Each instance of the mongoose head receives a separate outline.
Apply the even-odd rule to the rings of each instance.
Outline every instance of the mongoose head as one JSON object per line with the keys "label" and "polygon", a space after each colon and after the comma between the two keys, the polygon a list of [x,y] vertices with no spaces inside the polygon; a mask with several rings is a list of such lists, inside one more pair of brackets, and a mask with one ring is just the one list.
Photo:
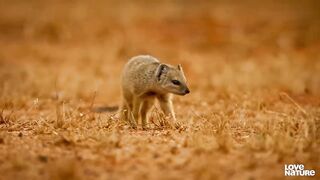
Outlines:
{"label": "mongoose head", "polygon": [[176,67],[172,67],[174,66],[163,64],[161,64],[157,67],[156,72],[156,76],[157,82],[160,86],[160,89],[167,92],[179,95],[185,95],[189,93],[191,92],[187,86],[186,79],[182,68],[180,64]]}

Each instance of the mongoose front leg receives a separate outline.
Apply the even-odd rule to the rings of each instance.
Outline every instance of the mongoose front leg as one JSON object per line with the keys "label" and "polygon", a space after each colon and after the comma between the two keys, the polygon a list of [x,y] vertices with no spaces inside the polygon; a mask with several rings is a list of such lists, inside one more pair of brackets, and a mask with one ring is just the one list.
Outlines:
{"label": "mongoose front leg", "polygon": [[159,103],[162,110],[166,116],[172,117],[174,125],[175,123],[176,125],[176,119],[174,111],[172,102],[171,97],[171,95],[162,95],[158,97]]}

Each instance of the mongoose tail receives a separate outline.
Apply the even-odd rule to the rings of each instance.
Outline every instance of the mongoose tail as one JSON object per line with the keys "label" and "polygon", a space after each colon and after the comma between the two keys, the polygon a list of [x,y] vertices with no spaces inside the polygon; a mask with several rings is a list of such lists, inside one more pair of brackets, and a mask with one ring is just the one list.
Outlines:
{"label": "mongoose tail", "polygon": [[92,110],[92,111],[97,113],[110,112],[114,112],[118,110],[120,108],[117,106],[102,106],[98,107],[94,107]]}

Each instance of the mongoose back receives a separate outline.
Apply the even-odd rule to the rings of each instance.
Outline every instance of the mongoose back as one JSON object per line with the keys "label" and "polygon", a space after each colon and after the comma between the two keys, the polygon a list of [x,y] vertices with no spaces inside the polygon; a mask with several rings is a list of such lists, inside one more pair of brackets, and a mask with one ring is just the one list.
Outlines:
{"label": "mongoose back", "polygon": [[183,95],[190,93],[190,91],[186,83],[186,79],[181,65],[175,66],[164,64],[154,57],[147,55],[140,55],[132,58],[126,64],[122,73],[122,90],[123,100],[121,108],[120,107],[121,118],[129,122],[133,128],[136,128],[138,123],[139,118],[141,118],[142,126],[143,130],[147,128],[147,116],[148,110],[154,105],[154,99],[158,100],[161,108],[165,115],[171,117],[175,123],[176,119],[172,102],[172,94]]}

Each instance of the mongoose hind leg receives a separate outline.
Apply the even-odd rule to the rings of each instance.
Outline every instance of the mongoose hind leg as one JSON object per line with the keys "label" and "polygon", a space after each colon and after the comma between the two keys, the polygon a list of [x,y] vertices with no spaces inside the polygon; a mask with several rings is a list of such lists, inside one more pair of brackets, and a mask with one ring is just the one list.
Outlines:
{"label": "mongoose hind leg", "polygon": [[124,108],[123,115],[125,121],[129,122],[129,124],[130,124],[132,128],[136,129],[137,127],[133,113],[133,99],[131,95],[127,94],[126,94],[124,98],[124,106],[123,104]]}
{"label": "mongoose hind leg", "polygon": [[129,105],[127,104],[123,104],[125,105],[122,105],[120,112],[120,119],[124,121],[129,123],[132,128],[136,128],[136,126],[135,122],[132,121],[132,113],[131,109],[133,108],[129,108]]}
{"label": "mongoose hind leg", "polygon": [[138,120],[139,121],[140,112],[140,108],[142,104],[142,100],[141,99],[137,97],[138,98],[134,98],[133,107],[133,112],[132,110],[133,114],[133,118],[136,124],[138,125],[139,124]]}
{"label": "mongoose hind leg", "polygon": [[150,108],[153,103],[153,101],[149,100],[144,100],[144,102],[142,104],[141,109],[141,113],[140,111],[141,115],[142,127],[143,129],[147,129],[148,128],[147,125],[148,120],[147,119],[147,114]]}
{"label": "mongoose hind leg", "polygon": [[128,107],[126,102],[123,102],[120,108],[119,115],[120,113],[120,119],[126,121],[128,121]]}
{"label": "mongoose hind leg", "polygon": [[132,128],[136,129],[137,128],[137,124],[134,116],[133,109],[133,102],[129,102],[128,105],[129,109],[128,107],[128,120]]}

